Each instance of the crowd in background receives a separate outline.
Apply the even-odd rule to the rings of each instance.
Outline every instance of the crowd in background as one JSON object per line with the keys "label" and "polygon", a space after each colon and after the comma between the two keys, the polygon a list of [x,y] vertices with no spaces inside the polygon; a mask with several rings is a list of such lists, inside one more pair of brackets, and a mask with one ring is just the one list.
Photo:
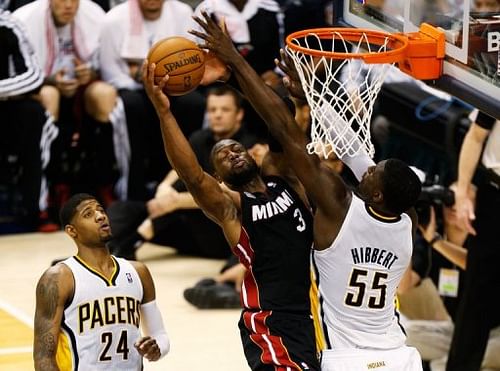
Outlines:
{"label": "crowd in background", "polygon": [[[326,1],[271,1],[265,0],[184,2],[176,0],[160,1],[131,0],[123,2],[79,0],[38,0],[33,2],[5,1],[0,4],[1,8],[12,12],[12,17],[19,22],[42,71],[44,81],[31,92],[0,93],[0,97],[10,111],[2,112],[3,127],[15,128],[11,121],[28,122],[37,120],[25,112],[29,104],[38,106],[54,123],[49,143],[43,135],[40,147],[24,143],[28,129],[3,136],[7,143],[0,159],[5,170],[1,188],[2,229],[6,232],[25,231],[51,231],[57,229],[57,209],[71,194],[81,191],[93,192],[107,207],[115,200],[146,201],[154,196],[156,187],[168,173],[169,165],[164,154],[156,115],[144,92],[139,72],[141,64],[152,44],[163,38],[176,35],[192,38],[186,31],[196,26],[191,16],[206,8],[214,17],[225,18],[231,36],[244,56],[268,83],[275,86],[281,81],[274,69],[274,61],[287,33],[298,29],[326,26],[331,18]],[[173,108],[186,135],[190,136],[196,130],[208,125],[205,118],[206,88],[200,87],[192,93],[173,99]],[[259,137],[264,137],[263,125],[246,102],[246,126]],[[8,65],[9,54],[5,52],[5,77],[13,78]],[[29,172],[23,170],[23,162],[38,168]],[[24,160],[28,153],[43,160]],[[18,115],[19,110],[27,114],[26,120]],[[37,147],[43,148],[43,154],[38,153]],[[14,140],[23,140],[14,146]],[[12,107],[14,100],[19,107]]]}
{"label": "crowd in background", "polygon": [[[117,238],[111,245],[114,254],[134,259],[136,249],[146,240],[175,247],[180,253],[215,258],[229,258],[230,251],[219,229],[199,211],[166,159],[156,114],[142,87],[140,66],[152,44],[164,37],[179,35],[192,38],[187,31],[197,26],[190,17],[205,9],[217,19],[225,19],[229,34],[239,50],[266,83],[278,91],[283,91],[281,76],[274,63],[286,35],[295,30],[332,25],[331,2],[319,0],[204,0],[200,1],[156,0],[34,0],[2,0],[0,4],[0,57],[0,114],[2,125],[0,160],[0,233],[58,230],[57,210],[71,195],[80,191],[95,194],[108,211]],[[425,124],[434,129],[433,133],[412,130],[416,104],[410,94],[425,99],[428,93],[412,85],[398,82],[384,86],[374,114],[376,157],[398,157],[423,170],[424,192],[417,209],[421,222],[413,259],[412,280],[401,287],[402,311],[406,315],[410,341],[432,365],[432,370],[444,369],[450,344],[460,342],[453,335],[454,320],[469,321],[464,308],[459,309],[466,275],[467,245],[473,243],[468,231],[460,230],[454,222],[453,194],[447,187],[457,179],[461,144],[475,116],[467,118],[471,107],[451,104],[449,112]],[[219,139],[236,138],[260,159],[268,141],[265,126],[249,104],[230,88],[198,87],[194,92],[172,99],[172,109],[204,169],[210,171],[208,158],[211,146]],[[498,328],[488,335],[498,324],[494,318],[483,329],[483,348],[491,345],[483,362],[485,368],[498,369],[500,362],[494,357]],[[408,94],[407,108],[389,109],[392,96],[403,91]],[[200,282],[201,286],[238,281],[241,272],[237,269],[234,274]],[[307,106],[296,101],[297,122],[308,123]],[[436,304],[429,311],[414,312],[415,301],[431,303]],[[454,288],[442,287],[445,274],[453,275]],[[210,251],[195,235],[211,236]],[[429,348],[430,340],[421,335],[428,335],[443,348]],[[237,305],[231,285],[231,297],[223,304]],[[485,130],[500,130],[498,122]],[[487,197],[498,199],[498,189]],[[238,266],[233,260],[223,270]],[[488,184],[499,180],[489,174]],[[492,151],[500,158],[498,144]],[[461,325],[462,338],[469,338]],[[484,263],[484,259],[473,254],[473,258]],[[402,121],[406,111],[411,119]]]}

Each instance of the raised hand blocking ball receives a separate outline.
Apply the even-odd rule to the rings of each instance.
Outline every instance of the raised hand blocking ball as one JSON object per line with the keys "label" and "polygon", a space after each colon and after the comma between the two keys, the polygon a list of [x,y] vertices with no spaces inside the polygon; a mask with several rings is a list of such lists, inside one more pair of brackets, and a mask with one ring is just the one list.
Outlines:
{"label": "raised hand blocking ball", "polygon": [[156,63],[155,74],[155,83],[159,83],[163,77],[168,73],[169,79],[163,90],[167,95],[178,96],[186,94],[194,90],[198,86],[202,79],[205,68],[203,51],[192,41],[180,36],[175,36],[160,40],[152,46],[148,54],[148,63]]}

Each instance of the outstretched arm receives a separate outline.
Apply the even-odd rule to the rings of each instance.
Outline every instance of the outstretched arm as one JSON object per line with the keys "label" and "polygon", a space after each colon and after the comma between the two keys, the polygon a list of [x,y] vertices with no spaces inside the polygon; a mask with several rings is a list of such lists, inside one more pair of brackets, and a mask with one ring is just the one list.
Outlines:
{"label": "outstretched arm", "polygon": [[168,80],[168,76],[164,77],[157,86],[154,82],[154,76],[155,64],[149,64],[146,60],[143,66],[143,79],[146,91],[155,108],[160,120],[161,130],[166,154],[171,165],[185,184],[199,206],[208,216],[222,227],[229,243],[233,245],[238,242],[240,230],[236,206],[231,198],[223,192],[219,183],[202,169],[189,143],[179,127],[177,122],[170,109],[170,101],[163,91],[165,84]]}
{"label": "outstretched arm", "polygon": [[[300,129],[288,108],[280,97],[270,88],[264,82],[237,51],[229,37],[206,13],[202,13],[205,20],[194,16],[195,21],[202,27],[205,32],[189,31],[194,35],[204,40],[204,44],[200,46],[209,50],[231,67],[245,96],[263,119],[267,125],[271,134],[282,146],[289,163],[313,200],[317,207],[328,213],[337,214],[331,211],[338,211],[339,200],[346,200],[347,190],[341,178],[322,165],[316,156],[309,156],[306,151],[307,138]],[[324,192],[325,187],[332,190],[332,192]],[[330,217],[337,218],[336,214]]]}

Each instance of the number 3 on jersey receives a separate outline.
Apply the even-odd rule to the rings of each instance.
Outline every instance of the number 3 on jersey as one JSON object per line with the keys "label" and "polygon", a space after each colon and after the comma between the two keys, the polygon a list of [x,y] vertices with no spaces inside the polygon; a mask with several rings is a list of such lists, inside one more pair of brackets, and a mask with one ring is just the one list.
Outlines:
{"label": "number 3 on jersey", "polygon": [[294,217],[298,219],[298,224],[296,227],[297,231],[302,232],[306,229],[306,224],[304,219],[303,218],[302,214],[298,208],[294,210]]}
{"label": "number 3 on jersey", "polygon": [[[375,272],[362,269],[354,268],[351,273],[349,284],[348,292],[345,298],[345,304],[349,306],[358,307],[365,305],[369,308],[374,309],[380,309],[384,307],[386,302],[386,296],[387,286],[385,282],[389,274],[382,272]],[[369,291],[367,294],[367,288]]]}

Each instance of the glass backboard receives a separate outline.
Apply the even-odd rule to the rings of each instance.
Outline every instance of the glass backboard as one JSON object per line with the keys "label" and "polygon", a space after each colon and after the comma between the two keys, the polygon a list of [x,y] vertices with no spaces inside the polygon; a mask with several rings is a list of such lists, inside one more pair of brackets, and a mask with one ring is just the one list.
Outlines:
{"label": "glass backboard", "polygon": [[334,0],[334,23],[342,26],[382,30],[390,32],[411,32],[418,31],[420,24],[425,22],[442,29],[446,36],[446,56],[443,68],[443,77],[435,81],[428,81],[429,85],[439,88],[500,119],[500,0]]}

